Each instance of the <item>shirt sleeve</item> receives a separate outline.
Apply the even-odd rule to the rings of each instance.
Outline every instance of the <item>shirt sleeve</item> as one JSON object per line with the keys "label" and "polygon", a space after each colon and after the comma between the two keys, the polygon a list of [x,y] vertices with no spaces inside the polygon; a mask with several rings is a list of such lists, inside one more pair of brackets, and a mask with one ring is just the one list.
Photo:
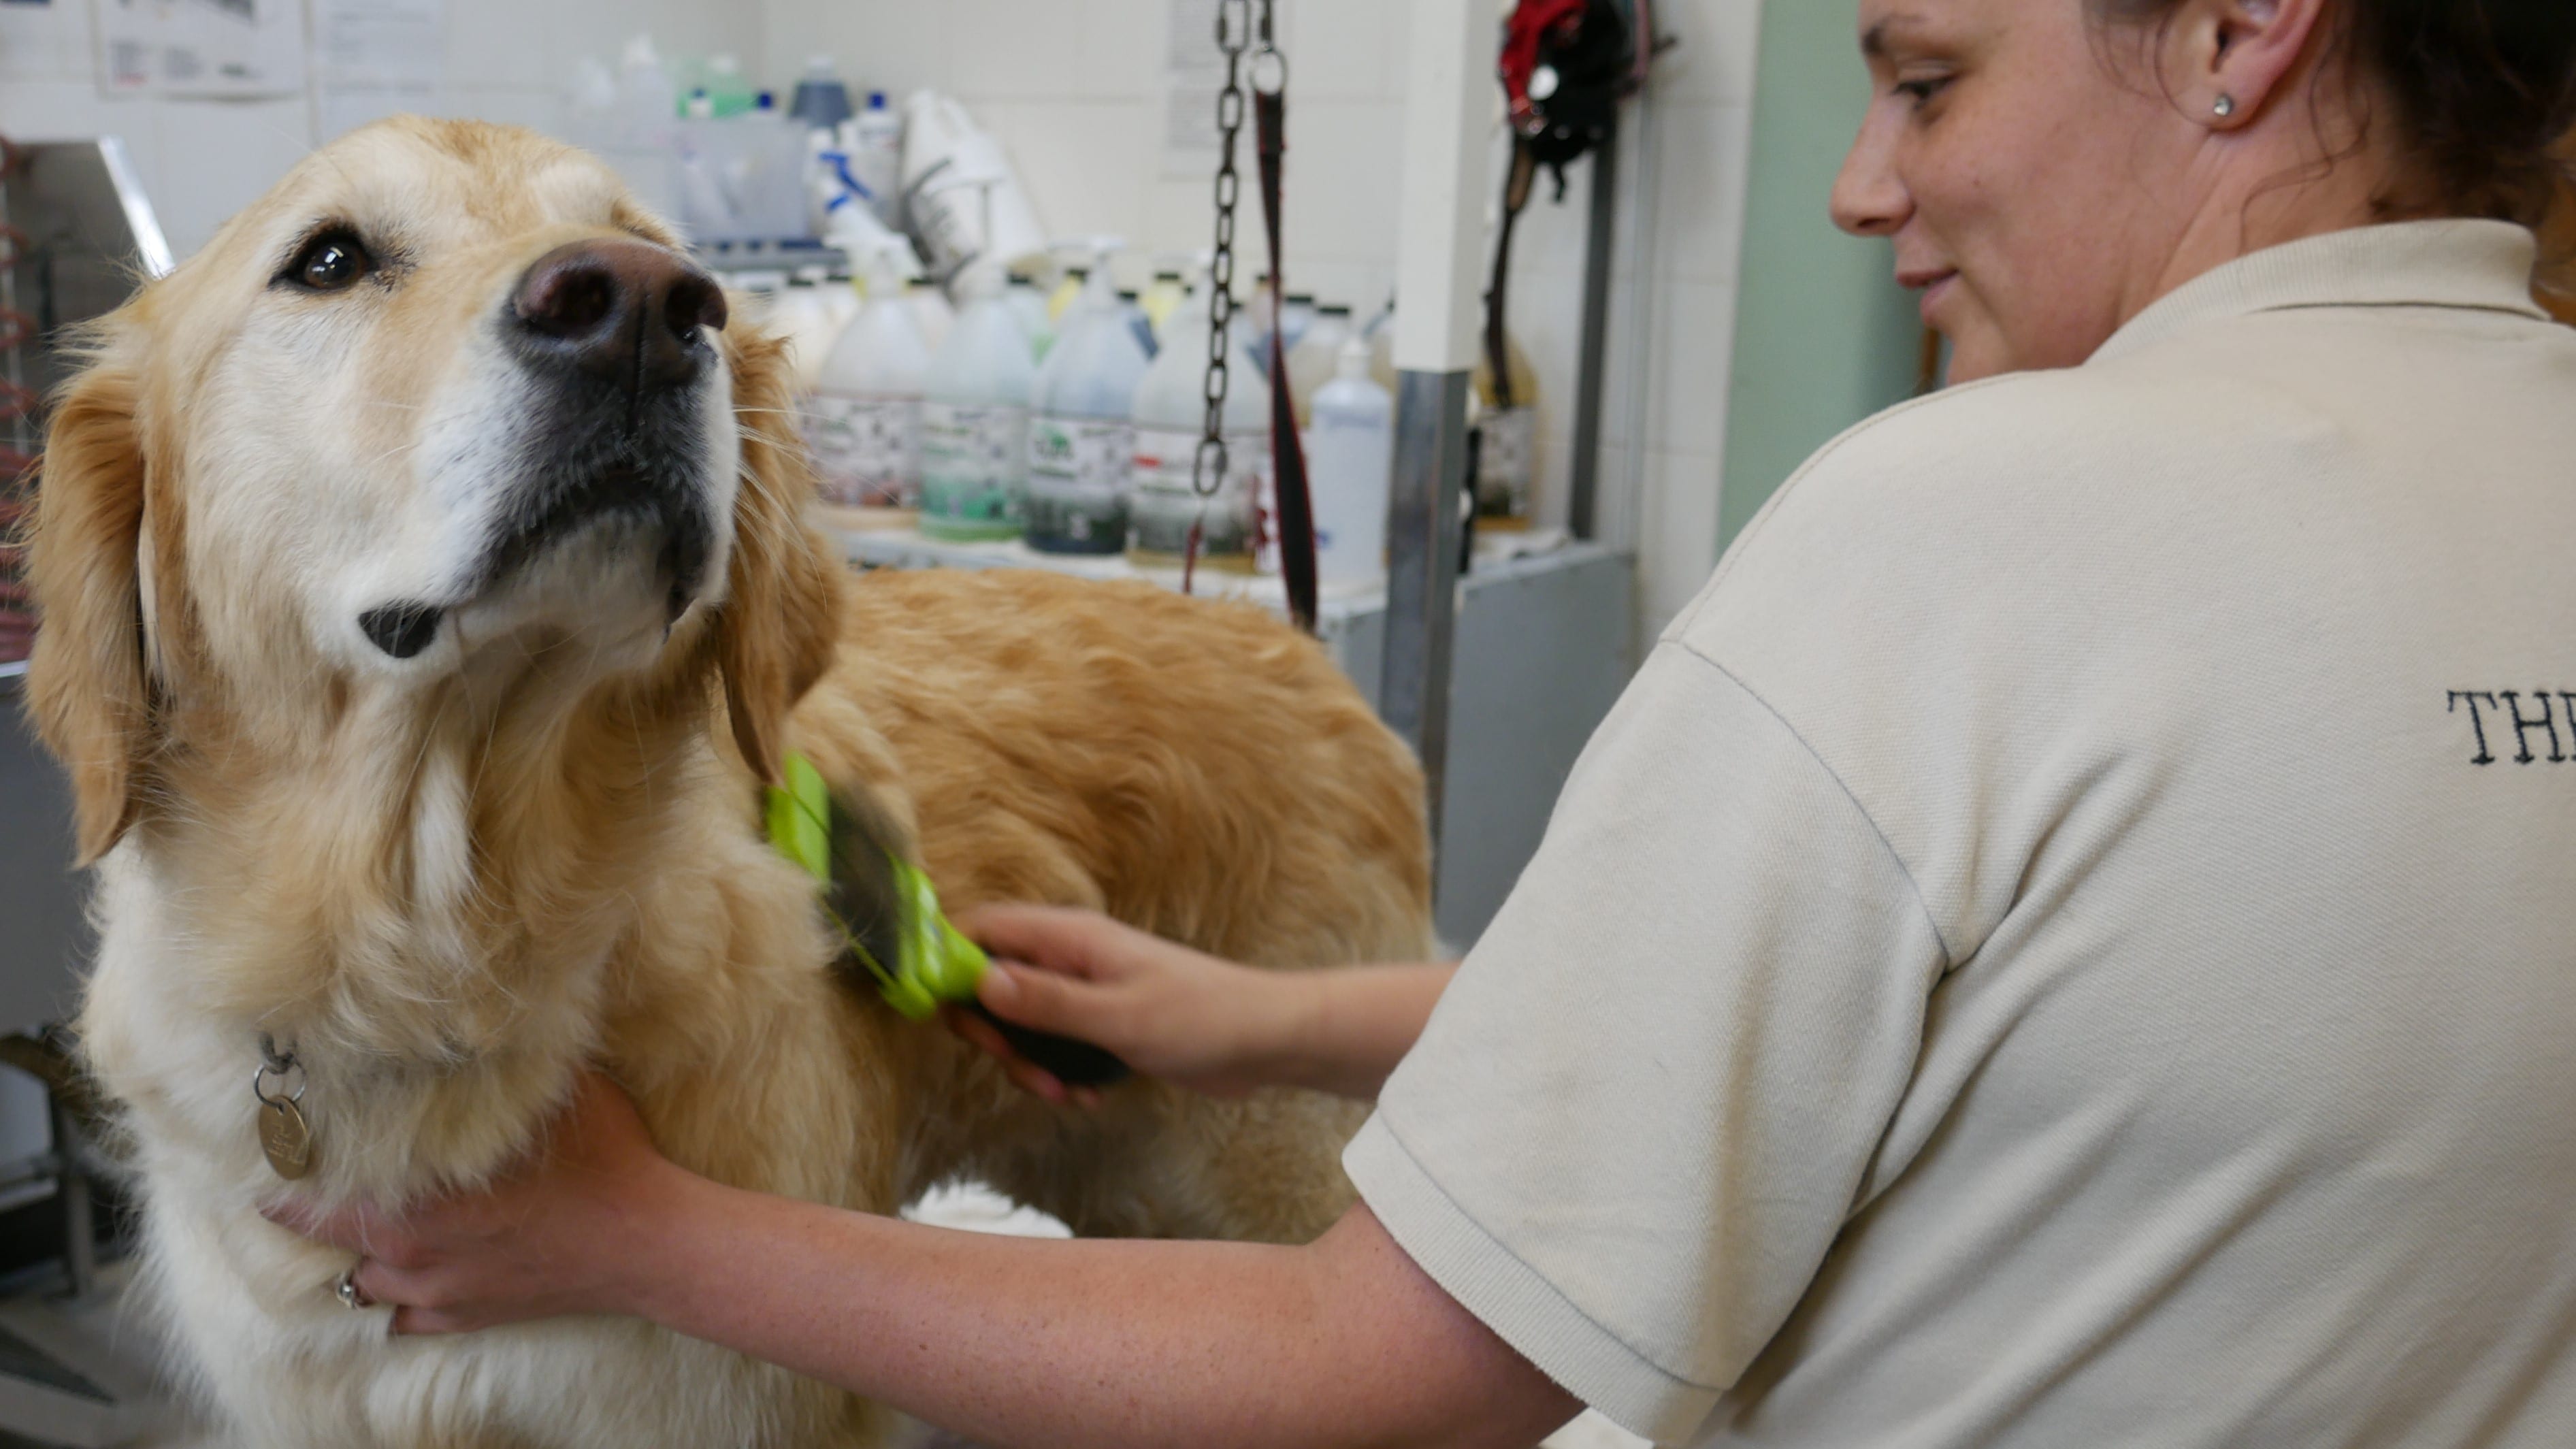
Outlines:
{"label": "shirt sleeve", "polygon": [[1659,647],[1577,764],[1539,851],[1345,1154],[1348,1173],[1393,1238],[1451,1295],[1570,1392],[1631,1430],[1664,1443],[1688,1438],[1790,1314],[1847,1219],[1920,1051],[1928,995],[1946,961],[1942,944],[1905,868],[1859,805],[1783,719],[1721,667],[1676,640]]}

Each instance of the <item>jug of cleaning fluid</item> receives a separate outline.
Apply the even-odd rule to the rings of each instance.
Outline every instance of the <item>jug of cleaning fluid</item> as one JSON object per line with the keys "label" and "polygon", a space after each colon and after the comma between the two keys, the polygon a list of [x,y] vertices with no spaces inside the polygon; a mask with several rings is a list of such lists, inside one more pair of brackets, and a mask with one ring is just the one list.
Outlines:
{"label": "jug of cleaning fluid", "polygon": [[1149,361],[1159,353],[1159,341],[1151,319],[1142,307],[1139,292],[1128,288],[1117,294],[1131,333]]}
{"label": "jug of cleaning fluid", "polygon": [[812,396],[820,379],[823,362],[840,331],[823,296],[822,268],[800,270],[769,298],[765,325],[786,344],[795,375],[797,397],[801,401]]}
{"label": "jug of cleaning fluid", "polygon": [[932,358],[924,380],[920,530],[929,537],[952,540],[1006,539],[1020,533],[1027,476],[1028,410],[1035,377],[1027,337],[1006,296],[1000,267],[979,263],[960,279],[966,304]]}
{"label": "jug of cleaning fluid", "polygon": [[915,322],[934,355],[945,342],[957,319],[957,312],[944,291],[935,283],[926,278],[918,278],[906,284],[906,298],[914,313]]}
{"label": "jug of cleaning fluid", "polygon": [[1097,248],[1082,300],[1066,314],[1063,331],[1037,376],[1031,403],[1025,536],[1032,549],[1057,554],[1117,554],[1126,547],[1128,474],[1136,452],[1132,405],[1150,362],[1114,284],[1108,258],[1118,244],[1104,241]]}
{"label": "jug of cleaning fluid", "polygon": [[1181,340],[1207,337],[1212,326],[1207,284],[1201,284],[1169,318],[1174,343],[1163,348],[1137,388],[1133,409],[1137,443],[1129,506],[1129,558],[1147,566],[1179,567],[1193,525],[1201,527],[1200,564],[1246,574],[1253,570],[1271,471],[1270,394],[1250,354],[1235,342],[1229,361],[1229,389],[1221,421],[1227,461],[1212,495],[1203,499],[1195,489],[1196,460],[1205,424],[1206,349]]}
{"label": "jug of cleaning fluid", "polygon": [[1059,337],[1049,313],[1046,295],[1031,278],[1015,271],[1008,284],[1007,297],[1029,337],[1033,361],[1042,366]]}
{"label": "jug of cleaning fluid", "polygon": [[921,426],[924,392],[932,358],[893,269],[878,264],[870,269],[869,299],[856,319],[843,330],[826,357],[818,386],[808,405],[809,439],[825,500],[850,507],[914,507],[921,490]]}
{"label": "jug of cleaning fluid", "polygon": [[1336,376],[1343,343],[1354,334],[1349,306],[1329,305],[1318,308],[1316,316],[1287,356],[1288,373],[1296,417],[1302,427],[1311,424],[1314,394]]}
{"label": "jug of cleaning fluid", "polygon": [[1347,334],[1339,352],[1336,377],[1315,391],[1308,454],[1319,577],[1325,582],[1365,582],[1382,576],[1393,457],[1393,399],[1370,378],[1370,344],[1365,338]]}
{"label": "jug of cleaning fluid", "polygon": [[1175,266],[1155,270],[1151,283],[1140,296],[1139,304],[1159,339],[1168,318],[1179,307],[1186,296],[1185,273]]}

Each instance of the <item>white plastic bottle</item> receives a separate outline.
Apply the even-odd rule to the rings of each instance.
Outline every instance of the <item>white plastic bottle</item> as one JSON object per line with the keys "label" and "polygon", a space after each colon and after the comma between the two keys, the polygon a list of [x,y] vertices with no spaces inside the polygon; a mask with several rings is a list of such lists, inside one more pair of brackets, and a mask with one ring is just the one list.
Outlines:
{"label": "white plastic bottle", "polygon": [[822,268],[800,271],[772,298],[768,320],[769,328],[787,343],[796,376],[799,397],[811,396],[819,386],[826,359],[848,319],[835,315],[829,300]]}
{"label": "white plastic bottle", "polygon": [[1140,305],[1159,339],[1167,319],[1181,304],[1186,296],[1184,272],[1176,267],[1164,267],[1155,271],[1151,283],[1140,296]]}
{"label": "white plastic bottle", "polygon": [[852,173],[869,192],[869,204],[878,220],[891,228],[900,225],[902,212],[903,122],[901,115],[890,108],[884,91],[869,92],[865,107],[850,119]]}
{"label": "white plastic bottle", "polygon": [[[1088,263],[1076,262],[1062,268],[1059,282],[1046,298],[1049,322],[1056,327],[1061,336],[1073,307],[1078,303],[1089,283],[1092,268]],[[1066,249],[1060,245],[1055,251]]]}
{"label": "white plastic bottle", "polygon": [[1163,348],[1136,391],[1133,410],[1137,441],[1129,511],[1129,557],[1150,566],[1179,566],[1194,522],[1203,524],[1199,558],[1202,566],[1252,572],[1271,472],[1270,392],[1249,352],[1237,344],[1229,358],[1229,384],[1221,431],[1227,447],[1226,470],[1211,496],[1203,500],[1194,489],[1196,459],[1206,420],[1205,381],[1208,362],[1204,342],[1192,346],[1177,339],[1206,338],[1210,328],[1210,304],[1204,284],[1168,320],[1175,342]]}
{"label": "white plastic bottle", "polygon": [[945,343],[959,315],[939,286],[925,278],[915,278],[907,284],[906,294],[926,343],[935,352]]}
{"label": "white plastic bottle", "polygon": [[824,310],[830,319],[834,338],[854,320],[863,307],[864,301],[853,275],[846,270],[835,268],[828,271],[820,290]]}
{"label": "white plastic bottle", "polygon": [[1393,456],[1393,399],[1370,378],[1370,344],[1363,338],[1347,335],[1339,351],[1336,376],[1314,393],[1309,461],[1319,577],[1326,582],[1372,581],[1382,575]]}
{"label": "white plastic bottle", "polygon": [[1127,531],[1127,476],[1136,453],[1132,407],[1150,363],[1104,258],[1094,266],[1082,299],[1066,315],[1064,329],[1038,374],[1031,405],[1025,538],[1032,549],[1058,554],[1117,554],[1125,548]]}
{"label": "white plastic bottle", "polygon": [[1121,290],[1117,295],[1131,333],[1149,361],[1159,353],[1159,342],[1151,319],[1142,307],[1139,292],[1132,290]]}
{"label": "white plastic bottle", "polygon": [[1033,361],[1042,366],[1059,338],[1050,316],[1046,296],[1034,281],[1023,275],[1014,274],[1008,285],[1007,296],[1029,337]]}
{"label": "white plastic bottle", "polygon": [[901,290],[887,273],[878,273],[867,305],[832,345],[807,411],[809,440],[826,500],[846,507],[918,507],[921,491],[921,428],[925,385],[932,358]]}
{"label": "white plastic bottle", "polygon": [[967,304],[932,359],[923,387],[921,531],[927,536],[952,540],[1001,540],[1019,534],[1026,486],[1028,410],[1034,374],[1025,333],[1004,296],[1000,270],[977,268],[969,271]]}
{"label": "white plastic bottle", "polygon": [[1351,309],[1345,306],[1323,306],[1288,356],[1289,382],[1296,414],[1301,426],[1311,424],[1314,395],[1336,375],[1342,344],[1352,336]]}

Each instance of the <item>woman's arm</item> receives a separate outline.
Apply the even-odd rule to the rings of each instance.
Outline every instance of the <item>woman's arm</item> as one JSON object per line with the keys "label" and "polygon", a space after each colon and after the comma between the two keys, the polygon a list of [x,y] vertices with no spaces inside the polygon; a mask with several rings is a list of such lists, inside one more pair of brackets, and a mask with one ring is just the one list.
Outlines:
{"label": "woman's arm", "polygon": [[319,1222],[281,1211],[280,1221],[367,1257],[357,1272],[361,1291],[396,1308],[397,1332],[437,1334],[564,1312],[632,1314],[858,1392],[985,1443],[1036,1449],[1168,1445],[1175,1449],[1421,1445],[1527,1449],[1580,1406],[1424,1275],[1362,1207],[1310,1247],[1023,1240],[942,1230],[728,1189],[686,1173],[657,1155],[624,1094],[594,1078],[555,1133],[553,1155],[481,1196],[435,1202],[400,1220],[360,1207]]}
{"label": "woman's arm", "polygon": [[[998,957],[979,996],[986,1008],[1013,1023],[1097,1043],[1140,1071],[1204,1091],[1229,1095],[1272,1084],[1303,1087],[1359,1098],[1374,1097],[1418,1036],[1456,968],[1445,964],[1360,966],[1304,971],[1267,971],[1230,963],[1144,933],[1090,911],[1010,905],[976,912],[962,926]],[[958,1014],[951,1021],[959,1032],[1005,1061],[1022,1085],[1055,1101],[1072,1095],[1038,1067],[1018,1057],[987,1023]]]}

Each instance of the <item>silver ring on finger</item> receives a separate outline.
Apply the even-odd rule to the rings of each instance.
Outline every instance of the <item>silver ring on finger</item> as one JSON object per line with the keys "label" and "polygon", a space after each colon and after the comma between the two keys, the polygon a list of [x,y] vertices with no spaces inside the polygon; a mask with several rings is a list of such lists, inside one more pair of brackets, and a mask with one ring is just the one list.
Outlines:
{"label": "silver ring on finger", "polygon": [[360,1311],[376,1306],[356,1282],[356,1275],[363,1261],[359,1264],[354,1264],[340,1275],[334,1287],[335,1296],[343,1306],[353,1311]]}

